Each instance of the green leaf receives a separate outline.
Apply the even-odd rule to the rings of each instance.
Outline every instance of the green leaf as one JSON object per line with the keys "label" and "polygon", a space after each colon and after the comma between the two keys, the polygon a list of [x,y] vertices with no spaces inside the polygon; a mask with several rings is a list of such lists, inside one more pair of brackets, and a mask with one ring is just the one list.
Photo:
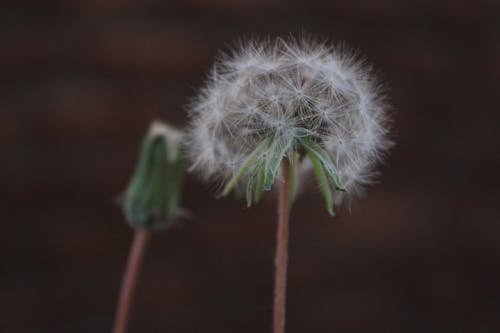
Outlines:
{"label": "green leaf", "polygon": [[257,147],[243,163],[236,173],[229,181],[222,192],[220,197],[224,197],[228,195],[234,188],[237,184],[241,177],[245,175],[249,170],[254,163],[256,163],[270,143],[271,139],[267,138]]}
{"label": "green leaf", "polygon": [[157,168],[154,167],[155,162],[160,157],[157,155],[162,155],[162,152],[158,150],[159,142],[152,142],[148,139],[144,139],[141,145],[140,155],[137,167],[134,173],[131,181],[127,189],[125,199],[123,203],[123,209],[128,221],[131,221],[136,224],[145,226],[149,223],[151,212],[151,207],[155,205],[152,202],[153,192],[155,192],[154,183],[151,182],[151,174],[154,173],[157,178],[158,174]]}
{"label": "green leaf", "polygon": [[293,137],[269,137],[264,140],[254,150],[243,163],[236,173],[229,181],[219,197],[227,196],[234,188],[243,176],[249,174],[246,190],[246,196],[247,206],[251,206],[252,202],[259,202],[262,197],[263,191],[270,190],[276,178],[281,163],[286,153],[290,147],[293,141]]}
{"label": "green leaf", "polygon": [[181,191],[181,184],[183,179],[184,161],[184,156],[180,155],[172,166],[168,176],[167,175],[168,181],[166,182],[165,197],[165,209],[168,215],[168,216],[172,216],[176,211],[180,201]]}
{"label": "green leaf", "polygon": [[306,151],[310,157],[312,155],[321,161],[325,170],[332,180],[335,186],[335,189],[342,191],[345,191],[338,177],[338,173],[335,166],[331,160],[327,152],[319,145],[313,141],[306,138],[298,138],[299,142]]}
{"label": "green leaf", "polygon": [[249,178],[247,183],[246,194],[247,207],[249,207],[252,205],[252,201],[254,193],[254,188],[257,182],[257,179],[259,175],[260,171],[258,166],[256,167],[255,167],[250,177]]}
{"label": "green leaf", "polygon": [[269,149],[269,156],[266,160],[265,170],[264,190],[269,191],[274,183],[276,177],[280,166],[283,159],[286,153],[290,147],[293,141],[293,137],[286,136],[284,137],[282,136],[277,139],[273,141]]}
{"label": "green leaf", "polygon": [[317,155],[310,151],[308,151],[308,156],[311,160],[316,177],[317,180],[326,203],[327,209],[330,215],[334,216],[333,205],[333,199],[332,194],[330,189],[330,185],[324,171],[323,165]]}
{"label": "green leaf", "polygon": [[145,185],[144,179],[147,179],[148,171],[149,173],[150,162],[153,156],[153,151],[151,148],[147,139],[143,139],[141,146],[138,164],[126,192],[126,197],[133,197],[137,196],[137,194],[142,192]]}
{"label": "green leaf", "polygon": [[264,164],[265,164],[263,160],[261,160],[257,168],[258,170],[258,180],[255,188],[254,199],[255,203],[259,203],[261,201],[263,192],[264,192],[265,171]]}
{"label": "green leaf", "polygon": [[150,174],[147,185],[151,190],[146,193],[145,194],[146,207],[151,209],[159,207],[160,202],[162,197],[163,186],[166,180],[166,174],[165,170],[169,171],[166,167],[166,146],[165,142],[163,138],[158,137],[153,140],[151,144],[151,149],[153,152],[153,159],[151,162],[151,167]]}

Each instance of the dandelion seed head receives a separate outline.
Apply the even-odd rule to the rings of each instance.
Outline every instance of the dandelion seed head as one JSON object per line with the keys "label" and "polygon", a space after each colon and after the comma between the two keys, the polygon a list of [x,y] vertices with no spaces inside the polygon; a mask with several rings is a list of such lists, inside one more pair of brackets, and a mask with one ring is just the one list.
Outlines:
{"label": "dandelion seed head", "polygon": [[[371,67],[359,56],[342,45],[337,47],[305,38],[299,40],[291,38],[262,41],[250,41],[242,45],[231,54],[222,56],[215,64],[199,94],[190,106],[191,123],[189,131],[190,156],[193,168],[206,179],[226,181],[234,175],[248,155],[268,136],[297,138],[305,135],[317,143],[328,152],[338,171],[339,178],[348,195],[359,193],[362,186],[373,181],[374,168],[392,143],[388,137],[388,120],[384,95]],[[310,171],[303,159],[298,160],[305,165],[299,170]]]}

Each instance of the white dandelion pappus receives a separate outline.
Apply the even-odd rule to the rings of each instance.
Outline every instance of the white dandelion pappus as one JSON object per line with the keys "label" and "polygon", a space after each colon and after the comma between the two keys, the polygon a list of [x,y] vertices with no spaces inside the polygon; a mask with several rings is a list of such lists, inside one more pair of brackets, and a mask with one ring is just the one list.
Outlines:
{"label": "white dandelion pappus", "polygon": [[[339,189],[350,195],[358,193],[362,186],[372,180],[374,167],[392,144],[388,137],[388,118],[384,98],[370,66],[365,65],[364,61],[344,47],[335,47],[305,39],[297,40],[292,38],[261,42],[252,41],[242,46],[231,55],[225,55],[215,64],[204,87],[190,107],[191,125],[189,131],[189,149],[193,168],[205,178],[228,182],[243,179],[247,182],[260,182],[257,169],[270,167],[271,182],[277,170],[269,159],[279,152],[281,156],[292,160],[293,151],[298,157],[295,162],[299,169],[309,173],[311,162],[316,162],[314,170],[319,182],[322,170],[332,176],[328,182],[335,185],[334,197],[339,198],[344,194]],[[266,141],[265,148],[258,148]]]}

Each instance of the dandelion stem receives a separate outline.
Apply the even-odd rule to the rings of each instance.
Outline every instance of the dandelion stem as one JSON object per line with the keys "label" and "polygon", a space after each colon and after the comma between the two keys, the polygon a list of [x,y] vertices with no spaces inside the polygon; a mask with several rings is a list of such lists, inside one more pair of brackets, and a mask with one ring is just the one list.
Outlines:
{"label": "dandelion stem", "polygon": [[119,298],[115,320],[113,333],[124,333],[126,332],[130,309],[139,271],[140,271],[147,244],[150,236],[148,231],[137,229],[135,232],[133,242],[131,246],[127,264],[123,279],[122,285]]}
{"label": "dandelion stem", "polygon": [[277,240],[275,259],[275,277],[273,317],[273,333],[285,333],[285,317],[286,295],[287,272],[288,252],[289,226],[289,165],[287,161],[283,160],[281,164],[282,175],[283,179],[280,185],[279,195],[278,212]]}

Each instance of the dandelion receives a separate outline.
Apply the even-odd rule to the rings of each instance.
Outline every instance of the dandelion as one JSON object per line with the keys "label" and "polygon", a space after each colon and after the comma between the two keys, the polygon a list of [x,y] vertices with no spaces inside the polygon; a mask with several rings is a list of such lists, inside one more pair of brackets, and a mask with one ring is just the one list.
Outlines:
{"label": "dandelion", "polygon": [[179,204],[182,178],[184,171],[184,154],[181,150],[181,140],[183,133],[165,124],[155,121],[151,126],[141,145],[139,160],[136,169],[125,193],[122,204],[122,208],[127,221],[135,230],[134,237],[124,277],[116,314],[114,329],[113,333],[125,333],[127,328],[128,316],[134,289],[147,244],[150,239],[150,230],[167,229],[179,212]]}
{"label": "dandelion", "polygon": [[248,206],[259,201],[263,193],[271,189],[277,178],[280,182],[278,234],[277,240],[274,315],[274,333],[284,332],[284,319],[289,205],[295,196],[298,182],[310,171],[314,174],[329,213],[334,216],[334,205],[339,205],[345,196],[350,197],[360,193],[363,185],[372,182],[374,167],[391,145],[388,135],[388,119],[383,94],[370,66],[360,57],[343,46],[335,47],[305,38],[299,40],[291,38],[246,43],[229,55],[224,55],[216,62],[204,86],[190,108],[191,124],[189,131],[189,153],[192,166],[204,179],[223,183],[222,197],[237,189],[244,187]]}

